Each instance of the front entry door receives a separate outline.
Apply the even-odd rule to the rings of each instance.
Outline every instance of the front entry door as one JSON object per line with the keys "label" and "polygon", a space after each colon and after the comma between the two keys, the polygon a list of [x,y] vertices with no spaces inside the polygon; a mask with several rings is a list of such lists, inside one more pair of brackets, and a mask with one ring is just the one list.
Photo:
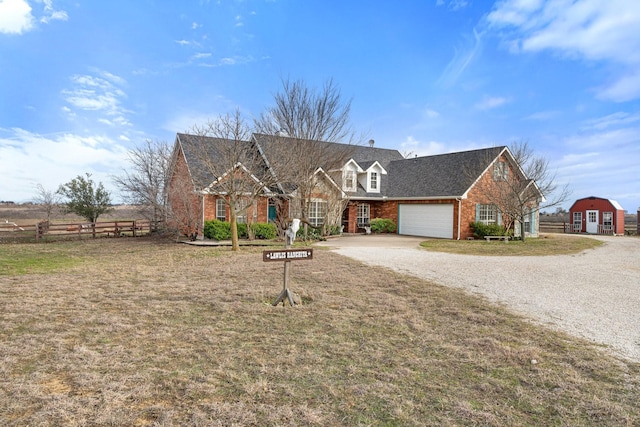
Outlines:
{"label": "front entry door", "polygon": [[587,210],[586,213],[586,231],[587,233],[596,234],[598,233],[598,211],[596,210]]}

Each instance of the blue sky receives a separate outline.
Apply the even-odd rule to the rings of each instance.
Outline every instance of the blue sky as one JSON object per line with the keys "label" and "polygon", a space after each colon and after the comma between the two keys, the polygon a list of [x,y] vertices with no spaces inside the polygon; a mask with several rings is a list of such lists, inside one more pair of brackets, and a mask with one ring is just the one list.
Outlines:
{"label": "blue sky", "polygon": [[176,133],[238,108],[247,118],[258,117],[280,88],[282,78],[299,79],[316,88],[331,77],[352,104],[352,126],[367,139],[375,139],[377,147],[394,148],[412,155],[426,155],[528,141],[537,154],[547,157],[560,185],[569,183],[573,200],[591,195],[615,199],[631,213],[640,206],[640,2],[625,0],[434,0],[396,1],[272,0],[168,1],[0,0],[0,200],[27,201],[33,198],[37,183],[52,190],[80,174],[91,173],[118,197],[110,179],[127,167],[127,151],[148,139],[173,142]]}

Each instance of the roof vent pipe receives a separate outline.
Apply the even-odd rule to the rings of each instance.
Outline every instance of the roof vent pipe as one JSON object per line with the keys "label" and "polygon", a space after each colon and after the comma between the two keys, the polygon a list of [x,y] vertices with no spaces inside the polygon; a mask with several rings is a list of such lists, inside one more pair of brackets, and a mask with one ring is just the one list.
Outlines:
{"label": "roof vent pipe", "polygon": [[376,142],[372,139],[371,138],[368,142],[370,147],[373,148],[375,143]]}

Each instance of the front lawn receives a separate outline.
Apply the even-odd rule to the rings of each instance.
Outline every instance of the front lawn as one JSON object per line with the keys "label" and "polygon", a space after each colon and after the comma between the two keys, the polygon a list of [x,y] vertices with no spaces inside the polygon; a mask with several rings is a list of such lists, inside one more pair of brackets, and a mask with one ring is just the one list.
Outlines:
{"label": "front lawn", "polygon": [[[428,425],[538,426],[543,425],[599,426],[640,425],[640,365],[621,360],[588,342],[538,326],[476,296],[380,268],[370,267],[328,251],[316,250],[313,260],[291,263],[291,289],[301,295],[304,304],[295,308],[270,305],[282,288],[283,264],[262,261],[262,248],[243,248],[236,254],[225,248],[201,247],[139,239],[104,239],[33,245],[0,245],[0,259],[5,260],[18,250],[22,259],[40,259],[39,267],[29,263],[0,276],[0,421],[6,426],[153,425],[245,426]],[[517,246],[493,241],[490,246]]]}
{"label": "front lawn", "polygon": [[442,252],[471,255],[500,256],[531,256],[564,255],[577,253],[603,245],[602,241],[587,237],[575,236],[568,236],[560,234],[544,234],[537,238],[528,238],[524,242],[518,240],[506,242],[502,241],[487,241],[483,239],[475,240],[463,240],[457,241],[453,240],[433,239],[422,242],[421,247],[428,250]]}

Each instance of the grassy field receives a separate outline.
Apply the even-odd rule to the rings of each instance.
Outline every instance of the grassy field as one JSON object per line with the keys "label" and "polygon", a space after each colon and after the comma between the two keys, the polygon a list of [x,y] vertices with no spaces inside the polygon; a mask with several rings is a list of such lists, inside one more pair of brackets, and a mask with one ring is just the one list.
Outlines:
{"label": "grassy field", "polygon": [[571,254],[601,246],[604,242],[591,238],[560,234],[544,234],[539,238],[529,238],[524,241],[511,241],[507,243],[500,241],[494,241],[488,242],[484,239],[467,241],[469,240],[460,241],[440,239],[427,240],[421,243],[421,247],[428,250],[459,254],[493,256],[538,256]]}
{"label": "grassy field", "polygon": [[295,308],[270,305],[282,288],[282,263],[262,263],[262,249],[243,248],[237,255],[224,248],[196,247],[141,238],[0,246],[0,423],[7,426],[38,425],[222,426],[433,425],[511,425],[632,426],[640,424],[640,365],[618,359],[585,341],[540,327],[480,298],[387,270],[369,267],[327,251],[315,250],[313,260],[293,263],[291,288],[301,295],[304,304]]}

